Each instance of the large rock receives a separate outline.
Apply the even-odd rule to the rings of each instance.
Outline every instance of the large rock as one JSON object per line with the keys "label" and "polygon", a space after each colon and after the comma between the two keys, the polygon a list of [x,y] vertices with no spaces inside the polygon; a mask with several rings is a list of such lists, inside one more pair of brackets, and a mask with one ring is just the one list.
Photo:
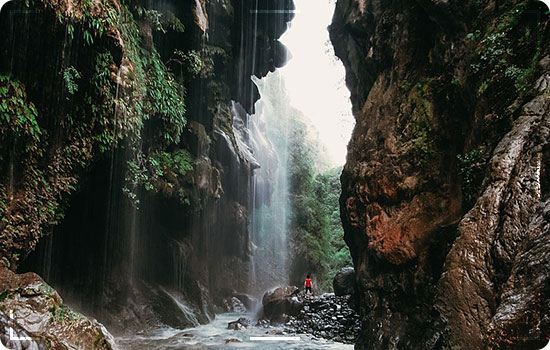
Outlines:
{"label": "large rock", "polygon": [[[342,175],[341,215],[346,240],[354,260],[363,328],[355,349],[537,349],[541,341],[550,337],[545,310],[550,298],[542,286],[545,256],[544,230],[531,230],[539,205],[549,196],[550,148],[550,100],[548,93],[550,78],[550,45],[538,45],[536,40],[522,40],[513,33],[534,32],[542,42],[549,42],[548,18],[534,15],[548,10],[536,1],[459,0],[437,1],[415,1],[409,7],[398,1],[366,0],[338,0],[330,32],[335,51],[344,64],[356,122]],[[516,68],[529,76],[525,79],[510,74]]]}
{"label": "large rock", "polygon": [[246,306],[237,298],[235,297],[231,297],[231,298],[224,300],[226,309],[230,312],[243,313],[245,313],[247,310]]}
{"label": "large rock", "polygon": [[236,293],[234,296],[239,300],[241,301],[244,306],[245,306],[247,311],[252,311],[256,310],[259,303],[258,299],[251,295],[244,293]]}
{"label": "large rock", "polygon": [[335,276],[333,280],[333,286],[334,292],[336,296],[341,296],[354,294],[356,290],[355,271],[353,267],[345,267],[340,270]]}
{"label": "large rock", "polygon": [[[109,350],[116,349],[113,338],[103,325],[96,321],[74,311],[65,306],[59,294],[48,285],[37,275],[33,273],[18,275],[6,269],[0,269],[0,324],[6,330],[11,328],[18,337],[32,337],[31,341],[25,341],[25,345],[30,349],[88,350]],[[10,348],[18,348],[22,343],[9,340],[9,332],[0,334],[0,341]]]}
{"label": "large rock", "polygon": [[492,350],[501,349],[519,349],[526,344],[525,348],[542,349],[548,342],[548,332],[550,325],[550,199],[540,206],[538,214],[530,225],[527,242],[522,248],[510,277],[504,288],[503,298],[490,323],[487,342],[487,348]]}
{"label": "large rock", "polygon": [[266,292],[262,299],[264,317],[273,321],[278,319],[287,315],[296,315],[300,310],[302,305],[300,301],[296,296],[299,292],[299,288],[295,286],[288,286],[284,287],[279,287]]}

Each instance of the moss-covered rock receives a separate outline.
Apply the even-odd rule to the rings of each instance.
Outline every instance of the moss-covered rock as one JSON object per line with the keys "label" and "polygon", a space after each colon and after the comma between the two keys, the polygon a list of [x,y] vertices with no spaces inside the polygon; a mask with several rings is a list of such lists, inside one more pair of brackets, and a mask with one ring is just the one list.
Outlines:
{"label": "moss-covered rock", "polygon": [[11,339],[10,333],[22,337],[27,337],[33,339],[22,342],[28,346],[36,346],[40,349],[48,349],[109,350],[116,349],[113,338],[103,325],[98,322],[72,310],[63,304],[63,301],[57,292],[44,282],[38,275],[31,273],[17,275],[4,267],[0,271],[0,325],[9,332],[1,334],[1,341],[9,347],[17,341]]}

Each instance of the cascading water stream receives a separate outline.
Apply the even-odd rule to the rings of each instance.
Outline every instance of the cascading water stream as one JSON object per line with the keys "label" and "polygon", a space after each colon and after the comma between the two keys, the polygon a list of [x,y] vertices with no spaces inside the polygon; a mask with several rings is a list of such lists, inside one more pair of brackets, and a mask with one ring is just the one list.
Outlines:
{"label": "cascading water stream", "polygon": [[295,213],[288,212],[292,206],[289,182],[293,161],[289,159],[290,144],[301,136],[291,134],[296,130],[296,123],[306,125],[302,142],[321,143],[324,148],[323,154],[313,160],[317,169],[325,169],[343,164],[348,140],[353,126],[349,97],[344,81],[344,67],[335,58],[332,48],[325,43],[329,40],[326,26],[330,23],[335,4],[329,1],[312,2],[308,0],[295,0],[299,13],[281,39],[291,52],[293,57],[287,65],[261,79],[252,76],[261,96],[255,106],[255,114],[248,116],[249,142],[253,157],[261,167],[255,170],[251,186],[253,191],[250,227],[251,254],[249,274],[250,291],[258,294],[272,287],[294,283],[298,280],[292,270],[294,262],[289,251],[290,219]]}
{"label": "cascading water stream", "polygon": [[246,120],[246,133],[235,133],[244,137],[237,137],[237,143],[241,152],[248,158],[258,163],[260,168],[255,169],[251,181],[251,214],[249,240],[250,246],[249,291],[259,296],[266,290],[278,286],[287,285],[289,280],[288,261],[289,254],[288,243],[289,213],[289,190],[288,171],[289,149],[289,126],[290,114],[284,110],[285,103],[280,103],[285,97],[284,83],[276,72],[263,80],[253,79],[259,89],[261,98],[255,105],[256,114],[248,116],[238,104],[233,104],[234,125],[242,124]]}
{"label": "cascading water stream", "polygon": [[[266,82],[256,80],[262,97],[256,107],[257,113],[251,117],[250,128],[251,142],[254,153],[262,167],[256,171],[253,178],[255,205],[252,209],[253,224],[251,228],[253,242],[258,247],[254,256],[255,270],[263,276],[268,276],[268,280],[258,279],[264,283],[260,289],[267,289],[279,285],[284,285],[288,283],[288,248],[287,244],[288,222],[288,181],[287,177],[288,153],[288,120],[284,117],[279,116],[273,104],[273,98],[263,86]],[[266,144],[271,148],[266,153]]]}

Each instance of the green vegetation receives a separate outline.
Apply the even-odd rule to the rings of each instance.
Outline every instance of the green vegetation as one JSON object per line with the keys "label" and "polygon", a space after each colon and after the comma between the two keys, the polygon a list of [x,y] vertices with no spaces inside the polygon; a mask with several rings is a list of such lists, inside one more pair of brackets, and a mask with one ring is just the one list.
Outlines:
{"label": "green vegetation", "polygon": [[137,6],[136,12],[139,18],[144,18],[150,22],[153,30],[166,34],[167,32],[166,26],[167,27],[174,31],[179,32],[184,32],[185,28],[182,22],[169,11],[166,17],[160,12],[156,10],[152,9],[147,9],[141,6]]}
{"label": "green vegetation", "polygon": [[475,149],[465,154],[456,156],[460,164],[460,174],[462,178],[462,184],[463,206],[466,209],[471,208],[474,204],[479,195],[479,192],[483,178],[483,172],[485,164],[482,150]]}
{"label": "green vegetation", "polygon": [[205,67],[204,62],[199,52],[195,50],[191,50],[187,52],[183,52],[182,50],[176,49],[174,52],[173,57],[168,62],[174,62],[186,68],[187,72],[191,74],[192,77],[198,76]]}
{"label": "green vegetation", "polygon": [[225,65],[228,61],[229,57],[228,53],[222,48],[220,47],[209,45],[205,45],[200,52],[200,55],[202,63],[201,78],[207,78],[213,76],[214,72],[215,60],[219,60],[221,64]]}
{"label": "green vegetation", "polygon": [[150,158],[150,162],[153,168],[153,171],[159,176],[168,176],[170,177],[185,176],[188,172],[193,170],[191,156],[187,150],[179,150],[171,153],[160,151],[153,153]]}
{"label": "green vegetation", "polygon": [[307,134],[307,127],[302,121],[296,121],[291,124],[291,131],[289,143],[289,168],[291,216],[290,220],[291,244],[292,249],[291,256],[295,259],[299,257],[305,262],[306,272],[311,272],[316,276],[320,288],[325,291],[331,291],[333,278],[337,271],[343,267],[352,265],[349,251],[343,239],[344,234],[340,218],[339,196],[341,192],[339,178],[342,168],[337,168],[319,173],[315,164],[320,152],[320,146],[316,141],[309,138]]}
{"label": "green vegetation", "polygon": [[66,306],[61,304],[57,304],[52,307],[49,310],[52,316],[49,321],[50,322],[62,323],[78,321],[79,320],[85,320],[89,322],[83,315],[72,310]]}
{"label": "green vegetation", "polygon": [[179,83],[161,60],[159,55],[155,48],[148,50],[144,49],[142,41],[139,35],[139,31],[131,13],[127,9],[122,11],[120,27],[123,39],[127,45],[126,50],[127,59],[132,65],[132,71],[126,76],[121,78],[126,80],[131,89],[131,94],[118,101],[117,108],[126,115],[136,119],[136,129],[130,131],[139,139],[139,132],[144,121],[153,116],[159,123],[155,137],[152,143],[159,143],[159,147],[167,146],[173,143],[178,143],[186,123],[185,115],[184,92],[183,86]]}
{"label": "green vegetation", "polygon": [[[54,78],[59,80],[51,86],[63,86],[68,99],[59,109],[60,116],[39,115],[39,108],[29,101],[23,84],[9,76],[0,76],[0,168],[4,174],[9,174],[0,184],[0,229],[3,233],[0,251],[1,262],[12,269],[16,268],[18,259],[32,250],[49,225],[56,225],[63,217],[63,208],[69,194],[76,190],[79,176],[99,154],[111,150],[124,140],[131,155],[128,173],[129,186],[137,191],[137,186],[155,187],[155,191],[177,186],[173,192],[185,203],[186,199],[179,182],[192,168],[193,161],[188,153],[179,146],[186,123],[184,98],[185,92],[181,81],[177,80],[162,61],[154,46],[141,36],[133,15],[125,5],[117,6],[114,2],[85,0],[70,8],[58,2],[28,0],[27,5],[48,13],[54,13],[60,25],[55,30],[66,30],[70,36],[81,32],[83,41],[74,41],[73,45],[82,45],[82,49],[89,53],[91,65],[84,65],[85,60],[69,61]],[[186,69],[197,70],[196,54],[192,53],[189,60],[183,62]],[[180,22],[173,15],[167,19],[174,28],[183,29]],[[125,44],[120,47],[107,44],[113,38],[119,38]],[[56,120],[55,135],[49,136],[46,130]],[[148,137],[145,142],[140,135],[146,127]],[[42,101],[44,110],[49,111],[48,101]],[[143,174],[136,179],[137,168]],[[64,62],[61,56],[66,52],[60,52],[59,62]],[[130,198],[135,195],[133,191],[128,191]]]}
{"label": "green vegetation", "polygon": [[166,33],[166,31],[162,25],[161,21],[162,15],[160,12],[152,9],[146,9],[138,5],[137,10],[137,15],[140,17],[146,18],[151,24],[151,25],[154,30]]}
{"label": "green vegetation", "polygon": [[[184,150],[178,150],[173,152],[158,151],[153,153],[146,159],[145,163],[138,163],[132,160],[128,162],[128,171],[126,179],[131,188],[137,188],[142,185],[148,191],[156,193],[161,189],[176,189],[177,198],[184,204],[190,204],[189,199],[181,187],[180,182],[183,177],[193,170],[193,165],[194,161],[188,151]],[[132,200],[138,208],[140,203],[136,193],[130,190],[128,186],[122,190]]]}
{"label": "green vegetation", "polygon": [[411,147],[413,155],[416,159],[416,163],[423,165],[427,164],[433,157],[436,152],[433,136],[432,123],[433,108],[431,98],[431,85],[434,80],[427,80],[426,82],[417,84],[408,91],[407,99],[402,108],[402,117],[397,121],[402,132],[403,139],[401,141],[403,145]]}
{"label": "green vegetation", "polygon": [[[27,102],[27,97],[25,89],[18,81],[12,79],[8,76],[0,75],[0,147],[4,147],[11,144],[21,142],[25,144],[25,151],[28,153],[40,152],[39,144],[42,131],[37,122],[38,114],[37,110],[32,102]],[[1,151],[0,153],[0,160],[3,159]]]}
{"label": "green vegetation", "polygon": [[526,23],[525,18],[534,11],[529,11],[529,1],[522,1],[516,4],[512,4],[490,25],[484,31],[484,35],[479,29],[474,33],[469,33],[466,39],[479,41],[476,57],[471,66],[474,73],[478,73],[481,77],[478,90],[478,95],[482,95],[492,88],[500,89],[510,83],[515,89],[514,93],[519,94],[526,92],[531,85],[536,66],[541,56],[543,30],[539,27],[538,23],[531,21]]}
{"label": "green vegetation", "polygon": [[[92,45],[94,42],[94,37],[100,37],[112,27],[116,24],[118,14],[116,9],[112,2],[105,0],[101,1],[83,0],[76,3],[79,5],[73,7],[69,10],[62,2],[42,1],[47,6],[54,10],[59,23],[65,25],[68,35],[73,39],[76,26],[82,32],[82,36],[87,45]],[[31,1],[26,1],[27,6],[37,6],[37,0]]]}
{"label": "green vegetation", "polygon": [[[121,77],[127,79],[132,89],[132,94],[118,102],[117,108],[123,110],[126,114],[134,117],[136,121],[129,134],[135,150],[134,158],[128,162],[127,185],[123,190],[134,203],[138,207],[137,189],[142,185],[146,190],[156,192],[163,187],[175,187],[175,178],[183,176],[192,168],[193,161],[187,151],[180,150],[165,153],[164,149],[179,143],[187,121],[185,117],[184,88],[176,79],[161,60],[157,51],[153,48],[149,51],[143,49],[139,32],[131,13],[126,10],[123,14],[122,21],[120,25],[123,37],[128,44],[127,49],[127,58],[133,65],[133,69],[128,77]],[[144,150],[140,149],[137,145],[140,138],[140,132],[144,122],[154,117],[151,124],[153,131],[150,147]],[[185,203],[189,201],[179,189],[177,193],[180,200]],[[196,62],[184,61],[184,65],[190,65]]]}
{"label": "green vegetation", "polygon": [[[94,70],[94,74],[90,81],[93,89],[87,90],[84,98],[86,105],[90,107],[92,115],[98,116],[99,127],[95,134],[95,138],[100,152],[102,153],[110,149],[117,141],[122,139],[127,131],[132,131],[142,126],[141,124],[135,125],[126,125],[123,129],[116,126],[117,121],[112,118],[115,110],[115,105],[116,87],[111,79],[111,66],[114,66],[114,60],[110,52],[101,52],[96,57]],[[117,128],[119,132],[116,132]]]}
{"label": "green vegetation", "polygon": [[[47,180],[47,173],[38,164],[45,151],[45,133],[40,127],[38,121],[38,111],[32,102],[28,101],[25,87],[19,82],[8,76],[0,76],[0,160],[1,158],[0,169],[4,174],[8,174],[5,182],[0,183],[0,227],[4,232],[5,237],[16,237],[20,235],[27,235],[31,232],[38,232],[40,224],[55,223],[62,215],[58,210],[59,202],[48,191],[53,187]],[[15,250],[6,255],[4,249],[10,248],[6,246],[0,249],[3,264],[9,267],[13,267],[21,255],[21,251]],[[24,181],[15,177],[14,166],[18,159],[24,159]],[[13,200],[19,187],[24,188],[26,196],[19,199],[18,207],[21,211],[14,210]],[[65,187],[71,185],[69,179],[57,184]],[[28,238],[31,242],[35,242],[37,238],[33,239]],[[33,226],[29,224],[31,222],[38,223]]]}
{"label": "green vegetation", "polygon": [[81,76],[79,72],[72,66],[66,68],[63,74],[63,79],[64,77],[65,84],[67,91],[70,95],[74,95],[78,90],[78,85],[76,81],[81,78]]}

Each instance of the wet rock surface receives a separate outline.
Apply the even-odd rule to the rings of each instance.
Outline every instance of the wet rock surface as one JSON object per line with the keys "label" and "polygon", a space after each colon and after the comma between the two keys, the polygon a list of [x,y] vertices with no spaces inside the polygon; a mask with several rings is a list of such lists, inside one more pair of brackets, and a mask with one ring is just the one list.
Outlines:
{"label": "wet rock surface", "polygon": [[360,331],[360,318],[356,310],[357,306],[355,296],[349,295],[337,296],[331,292],[317,296],[312,296],[296,293],[297,287],[285,287],[266,293],[270,298],[264,298],[268,305],[273,302],[275,294],[278,305],[285,305],[285,307],[274,308],[270,313],[264,313],[264,319],[259,321],[256,326],[265,327],[272,325],[282,325],[284,334],[310,334],[316,337],[344,343],[354,343]]}
{"label": "wet rock surface", "polygon": [[529,226],[528,237],[518,256],[510,277],[503,289],[502,300],[489,325],[488,335],[486,344],[488,349],[492,350],[501,349],[541,349],[549,343],[550,315],[550,200],[540,206],[537,214]]}
{"label": "wet rock surface", "polygon": [[[22,349],[57,349],[61,350],[70,349],[86,350],[90,349],[105,350],[116,349],[114,339],[101,323],[73,311],[64,305],[60,295],[48,285],[38,276],[32,273],[17,275],[6,269],[0,269],[0,324],[3,329],[0,335],[0,341],[9,348]],[[18,337],[32,338],[23,342],[11,340],[12,334]]]}
{"label": "wet rock surface", "polygon": [[[548,234],[543,207],[549,193],[549,107],[550,46],[531,40],[523,41],[512,33],[538,32],[543,41],[548,41],[548,16],[532,16],[548,10],[535,1],[415,1],[411,6],[377,0],[338,0],[330,31],[336,54],[344,64],[356,122],[342,176],[341,211],[346,240],[354,261],[363,328],[355,349],[383,350],[388,349],[538,349],[550,336],[546,309],[550,299],[543,286]],[[534,67],[520,88],[508,74],[517,65]],[[505,42],[507,54],[500,57],[502,65],[499,69],[487,59],[486,52]]]}
{"label": "wet rock surface", "polygon": [[239,330],[249,327],[251,324],[251,320],[247,318],[242,317],[235,321],[233,321],[228,323],[228,329]]}
{"label": "wet rock surface", "polygon": [[260,301],[255,297],[249,294],[243,293],[239,293],[233,290],[226,290],[221,292],[225,295],[224,296],[218,295],[214,300],[215,305],[214,306],[215,311],[219,314],[224,313],[240,313],[255,312],[258,308]]}
{"label": "wet rock surface", "polygon": [[286,287],[279,287],[266,292],[262,298],[263,312],[263,317],[272,321],[277,321],[279,322],[284,319],[285,315],[297,315],[302,306],[299,298],[298,297],[299,289],[294,286],[288,286]]}
{"label": "wet rock surface", "polygon": [[355,271],[353,267],[345,267],[340,270],[335,276],[333,280],[333,288],[335,295],[339,296],[355,294],[356,290]]}
{"label": "wet rock surface", "polygon": [[354,309],[354,301],[352,295],[338,296],[331,293],[310,297],[308,296],[300,298],[303,306],[297,316],[290,316],[288,320],[284,325],[285,332],[311,334],[317,337],[343,343],[354,343],[360,331],[360,317]]}
{"label": "wet rock surface", "polygon": [[258,299],[255,297],[251,295],[244,293],[235,293],[234,297],[241,302],[241,304],[245,307],[247,311],[251,311],[255,310],[259,303]]}

